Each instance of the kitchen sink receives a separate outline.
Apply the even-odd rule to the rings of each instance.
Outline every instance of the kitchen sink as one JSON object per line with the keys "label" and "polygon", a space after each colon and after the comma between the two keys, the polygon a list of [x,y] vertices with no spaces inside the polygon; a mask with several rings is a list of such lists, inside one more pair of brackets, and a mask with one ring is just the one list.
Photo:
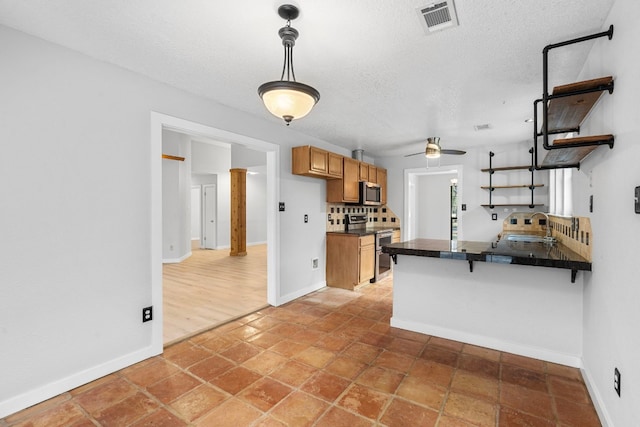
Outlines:
{"label": "kitchen sink", "polygon": [[510,241],[524,242],[537,243],[548,243],[552,244],[555,243],[556,239],[552,237],[548,237],[536,235],[516,234],[510,234],[505,237],[505,240]]}

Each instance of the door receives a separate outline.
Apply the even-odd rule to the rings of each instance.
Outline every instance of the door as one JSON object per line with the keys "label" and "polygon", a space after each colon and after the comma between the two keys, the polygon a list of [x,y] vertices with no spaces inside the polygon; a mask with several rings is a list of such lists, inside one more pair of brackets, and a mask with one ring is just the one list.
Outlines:
{"label": "door", "polygon": [[217,206],[217,192],[216,185],[211,184],[209,185],[204,185],[203,188],[203,246],[206,249],[216,249],[216,236],[217,220],[216,216]]}

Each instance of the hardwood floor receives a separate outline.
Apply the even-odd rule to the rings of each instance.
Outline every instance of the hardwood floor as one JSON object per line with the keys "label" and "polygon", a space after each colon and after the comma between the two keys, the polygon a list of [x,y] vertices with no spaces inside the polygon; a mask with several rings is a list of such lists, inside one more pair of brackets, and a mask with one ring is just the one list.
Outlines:
{"label": "hardwood floor", "polygon": [[229,249],[215,250],[194,249],[190,258],[178,264],[163,264],[163,308],[164,312],[163,341],[166,346],[267,306],[267,244],[247,247],[247,257],[229,257]]}

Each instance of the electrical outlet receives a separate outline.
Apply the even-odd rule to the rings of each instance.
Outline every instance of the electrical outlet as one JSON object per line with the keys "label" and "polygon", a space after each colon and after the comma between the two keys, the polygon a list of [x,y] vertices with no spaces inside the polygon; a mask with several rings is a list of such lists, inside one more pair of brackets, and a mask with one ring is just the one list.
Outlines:
{"label": "electrical outlet", "polygon": [[620,398],[621,392],[621,374],[618,368],[614,368],[614,389]]}
{"label": "electrical outlet", "polygon": [[498,218],[498,217],[497,213],[492,213],[492,220],[496,221]]}
{"label": "electrical outlet", "polygon": [[279,210],[280,212],[284,212],[285,210],[285,203],[283,202],[279,202]]}
{"label": "electrical outlet", "polygon": [[319,259],[317,258],[313,258],[312,261],[312,269],[317,269],[319,265]]}
{"label": "electrical outlet", "polygon": [[308,214],[305,214],[304,217],[304,223],[308,223]]}
{"label": "electrical outlet", "polygon": [[150,306],[142,309],[142,322],[144,323],[153,319],[152,306]]}

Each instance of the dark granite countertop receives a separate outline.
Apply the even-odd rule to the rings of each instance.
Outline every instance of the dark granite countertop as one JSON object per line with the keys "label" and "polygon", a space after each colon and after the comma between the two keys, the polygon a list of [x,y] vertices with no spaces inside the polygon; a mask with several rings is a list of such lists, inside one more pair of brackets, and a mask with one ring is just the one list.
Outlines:
{"label": "dark granite countertop", "polygon": [[392,225],[387,226],[379,225],[380,226],[368,227],[365,229],[348,230],[348,231],[344,230],[338,231],[328,231],[327,233],[356,235],[361,237],[363,236],[375,234],[376,232],[383,231],[392,230],[390,231],[396,230],[400,230],[400,226],[390,226]]}
{"label": "dark granite countertop", "polygon": [[391,255],[407,255],[486,262],[560,268],[570,269],[574,271],[580,270],[591,271],[592,263],[560,243],[550,245],[543,243],[501,240],[497,242],[452,241],[446,240],[417,239],[409,241],[391,244],[383,247],[382,251]]}

